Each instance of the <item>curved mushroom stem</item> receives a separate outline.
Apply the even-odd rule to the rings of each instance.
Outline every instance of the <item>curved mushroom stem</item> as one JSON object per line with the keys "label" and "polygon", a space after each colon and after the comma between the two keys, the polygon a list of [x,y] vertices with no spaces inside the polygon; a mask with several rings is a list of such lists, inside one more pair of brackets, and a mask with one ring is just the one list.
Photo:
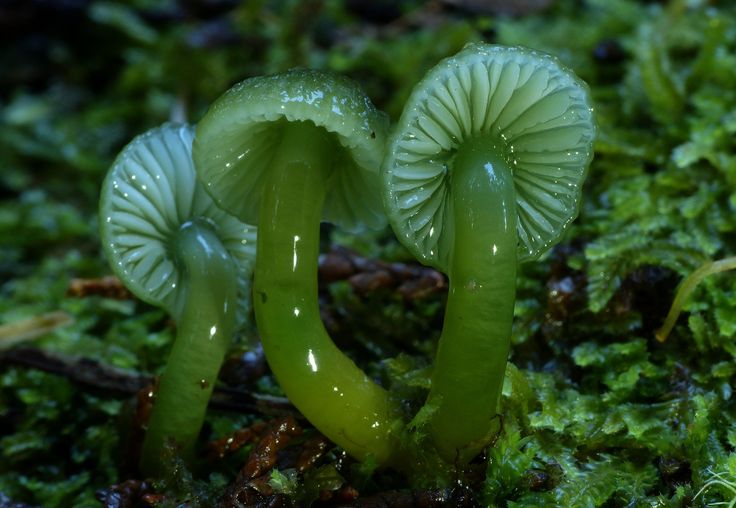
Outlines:
{"label": "curved mushroom stem", "polygon": [[182,226],[175,236],[173,249],[176,259],[182,264],[186,274],[186,299],[181,316],[177,316],[178,331],[165,370],[160,380],[142,449],[141,468],[145,474],[154,476],[160,473],[162,451],[168,442],[180,448],[183,457],[191,454],[202,425],[207,407],[219,370],[232,337],[234,328],[237,284],[237,270],[235,264],[208,223],[188,222]]}
{"label": "curved mushroom stem", "polygon": [[371,456],[380,463],[388,463],[397,449],[389,424],[396,417],[386,391],[371,380],[345,355],[336,347],[324,328],[319,312],[317,278],[319,246],[319,228],[327,181],[332,175],[327,161],[330,149],[327,132],[307,122],[285,124],[280,148],[274,159],[262,196],[253,295],[256,318],[266,358],[281,387],[292,402],[314,426],[353,456],[361,460]]}
{"label": "curved mushroom stem", "polygon": [[439,343],[428,403],[435,408],[430,419],[431,434],[441,454],[450,462],[466,462],[489,443],[495,430],[494,419],[502,388],[509,349],[514,305],[517,255],[516,210],[511,170],[493,138],[485,135],[466,142],[457,152],[451,177],[451,195],[454,202],[454,242],[449,273],[450,285],[442,333]]}

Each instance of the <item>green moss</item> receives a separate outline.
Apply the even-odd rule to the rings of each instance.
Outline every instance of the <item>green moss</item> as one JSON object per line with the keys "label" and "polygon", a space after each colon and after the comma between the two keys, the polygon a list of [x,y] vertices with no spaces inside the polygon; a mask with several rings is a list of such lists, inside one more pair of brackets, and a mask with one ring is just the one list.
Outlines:
{"label": "green moss", "polygon": [[[196,121],[214,98],[237,80],[298,65],[338,70],[362,82],[377,105],[396,117],[409,90],[428,68],[472,39],[525,45],[556,54],[590,84],[600,132],[579,218],[561,246],[536,265],[520,268],[512,353],[502,403],[503,426],[476,474],[460,475],[479,501],[494,506],[704,506],[733,499],[736,474],[736,340],[735,280],[731,271],[707,278],[691,295],[669,339],[661,344],[652,337],[671,303],[677,283],[707,260],[735,254],[736,245],[736,7],[725,2],[602,0],[560,0],[545,12],[515,18],[431,10],[415,2],[401,2],[392,24],[369,23],[340,2],[257,1],[170,17],[166,8],[185,9],[184,3],[141,0],[132,3],[92,2],[88,10],[65,11],[74,28],[61,35],[47,24],[27,32],[44,31],[46,46],[38,50],[19,28],[17,44],[4,45],[0,57],[0,175],[0,324],[63,309],[75,322],[38,339],[33,345],[52,351],[83,356],[128,369],[155,374],[162,368],[172,335],[171,325],[161,313],[139,303],[93,297],[81,300],[65,296],[69,279],[109,274],[100,254],[94,218],[101,178],[119,148],[133,136],[172,117]],[[53,375],[3,364],[0,376],[0,492],[16,501],[45,506],[96,506],[94,491],[125,479],[128,406],[119,398],[81,388]],[[326,307],[336,318],[339,344],[372,375],[390,384],[405,401],[409,415],[423,404],[443,305],[442,294],[410,302],[387,290],[357,295],[347,282],[326,287]],[[299,504],[343,480],[368,493],[454,480],[456,473],[437,466],[428,455],[417,479],[392,479],[366,464],[363,471],[337,469],[334,453],[307,478],[280,488]],[[172,493],[170,500],[193,499],[210,504],[233,478],[248,452],[246,448],[211,475],[181,473],[159,489]],[[352,237],[335,231],[322,240],[355,247],[366,256],[408,262],[407,253],[385,232]],[[213,436],[220,437],[265,415],[214,412],[209,416]],[[423,449],[422,414],[406,430],[408,447]],[[267,375],[251,386],[262,393],[281,393]]]}

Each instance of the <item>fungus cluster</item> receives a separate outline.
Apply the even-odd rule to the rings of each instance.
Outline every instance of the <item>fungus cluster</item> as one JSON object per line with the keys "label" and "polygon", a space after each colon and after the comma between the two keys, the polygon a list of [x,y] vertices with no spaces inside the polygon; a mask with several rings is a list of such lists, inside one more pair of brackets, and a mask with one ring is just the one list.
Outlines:
{"label": "fungus cluster", "polygon": [[141,299],[164,307],[178,320],[178,336],[161,382],[144,447],[143,466],[155,472],[155,455],[168,439],[189,450],[194,443],[219,366],[232,334],[239,285],[243,288],[253,263],[253,243],[257,243],[252,296],[256,320],[267,361],[286,395],[315,427],[357,459],[397,465],[404,461],[396,427],[402,420],[401,406],[388,391],[366,376],[332,341],[320,320],[317,293],[317,265],[320,221],[327,220],[351,231],[384,226],[387,217],[399,240],[422,262],[448,273],[451,286],[427,404],[430,436],[441,456],[449,463],[465,463],[490,442],[509,349],[517,261],[536,258],[558,241],[576,215],[582,182],[591,157],[595,130],[586,86],[551,56],[519,48],[469,44],[461,53],[438,64],[415,88],[391,137],[387,140],[388,121],[354,82],[330,73],[304,70],[245,80],[216,101],[194,131],[188,127],[165,126],[135,139],[116,160],[104,185],[101,202],[102,238],[113,269]]}

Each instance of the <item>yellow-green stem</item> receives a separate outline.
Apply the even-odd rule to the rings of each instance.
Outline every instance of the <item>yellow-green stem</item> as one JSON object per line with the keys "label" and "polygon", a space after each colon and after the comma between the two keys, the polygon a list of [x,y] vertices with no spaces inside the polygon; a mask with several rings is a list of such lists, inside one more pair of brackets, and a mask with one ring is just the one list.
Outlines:
{"label": "yellow-green stem", "polygon": [[207,407],[219,370],[232,337],[235,317],[237,272],[235,264],[209,224],[188,222],[177,232],[173,244],[174,257],[182,266],[185,276],[186,301],[181,316],[177,316],[177,335],[155,395],[155,401],[142,448],[141,469],[147,476],[158,476],[162,471],[162,457],[165,446],[170,443],[178,448],[181,455],[186,458],[191,455],[203,422]]}
{"label": "yellow-green stem", "polygon": [[459,150],[453,163],[451,187],[454,215],[454,240],[449,277],[450,285],[444,323],[436,358],[429,403],[436,408],[430,420],[431,436],[445,460],[462,463],[470,459],[489,443],[495,428],[494,423],[502,387],[509,348],[514,305],[517,258],[517,242],[515,196],[511,170],[493,137],[487,136],[467,141]]}
{"label": "yellow-green stem", "polygon": [[256,318],[266,358],[280,385],[290,400],[316,428],[360,461],[370,456],[380,463],[391,462],[397,447],[390,425],[396,414],[386,391],[370,379],[343,353],[337,348],[327,333],[320,318],[317,294],[317,274],[319,247],[319,227],[325,195],[325,185],[332,173],[328,163],[331,147],[327,132],[308,122],[294,122],[285,125],[278,154],[273,158],[261,202],[253,296]]}

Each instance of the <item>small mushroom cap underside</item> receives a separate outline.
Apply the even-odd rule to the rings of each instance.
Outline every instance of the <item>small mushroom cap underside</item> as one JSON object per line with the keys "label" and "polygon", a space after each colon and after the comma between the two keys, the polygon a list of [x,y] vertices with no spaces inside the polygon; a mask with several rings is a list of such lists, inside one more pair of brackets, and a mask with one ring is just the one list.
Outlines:
{"label": "small mushroom cap underside", "polygon": [[186,125],[166,124],[138,136],[125,147],[115,160],[103,184],[100,202],[100,230],[104,250],[114,272],[137,297],[151,304],[162,307],[177,318],[181,316],[186,295],[185,280],[175,254],[173,245],[177,233],[183,226],[192,222],[202,223],[211,228],[237,265],[239,299],[238,320],[243,319],[249,304],[250,277],[256,249],[256,228],[242,222],[218,208],[197,180],[191,156],[194,128]]}
{"label": "small mushroom cap underside", "polygon": [[382,170],[385,206],[392,226],[403,243],[424,263],[447,272],[454,240],[450,184],[454,155],[464,141],[480,136],[490,136],[505,152],[503,156],[513,174],[517,205],[518,256],[520,260],[535,259],[554,244],[577,215],[582,184],[592,157],[596,131],[587,85],[551,56],[525,48],[470,44],[455,56],[442,61],[416,86],[388,143]]}
{"label": "small mushroom cap underside", "polygon": [[284,122],[310,122],[329,131],[335,146],[329,155],[334,172],[328,183],[322,218],[349,230],[383,227],[386,222],[380,196],[379,172],[388,126],[388,118],[376,109],[357,84],[351,80],[331,73],[304,69],[295,69],[282,74],[248,79],[234,86],[213,104],[198,126],[194,149],[195,166],[208,191],[221,207],[248,223],[257,223],[264,177],[280,144]]}

